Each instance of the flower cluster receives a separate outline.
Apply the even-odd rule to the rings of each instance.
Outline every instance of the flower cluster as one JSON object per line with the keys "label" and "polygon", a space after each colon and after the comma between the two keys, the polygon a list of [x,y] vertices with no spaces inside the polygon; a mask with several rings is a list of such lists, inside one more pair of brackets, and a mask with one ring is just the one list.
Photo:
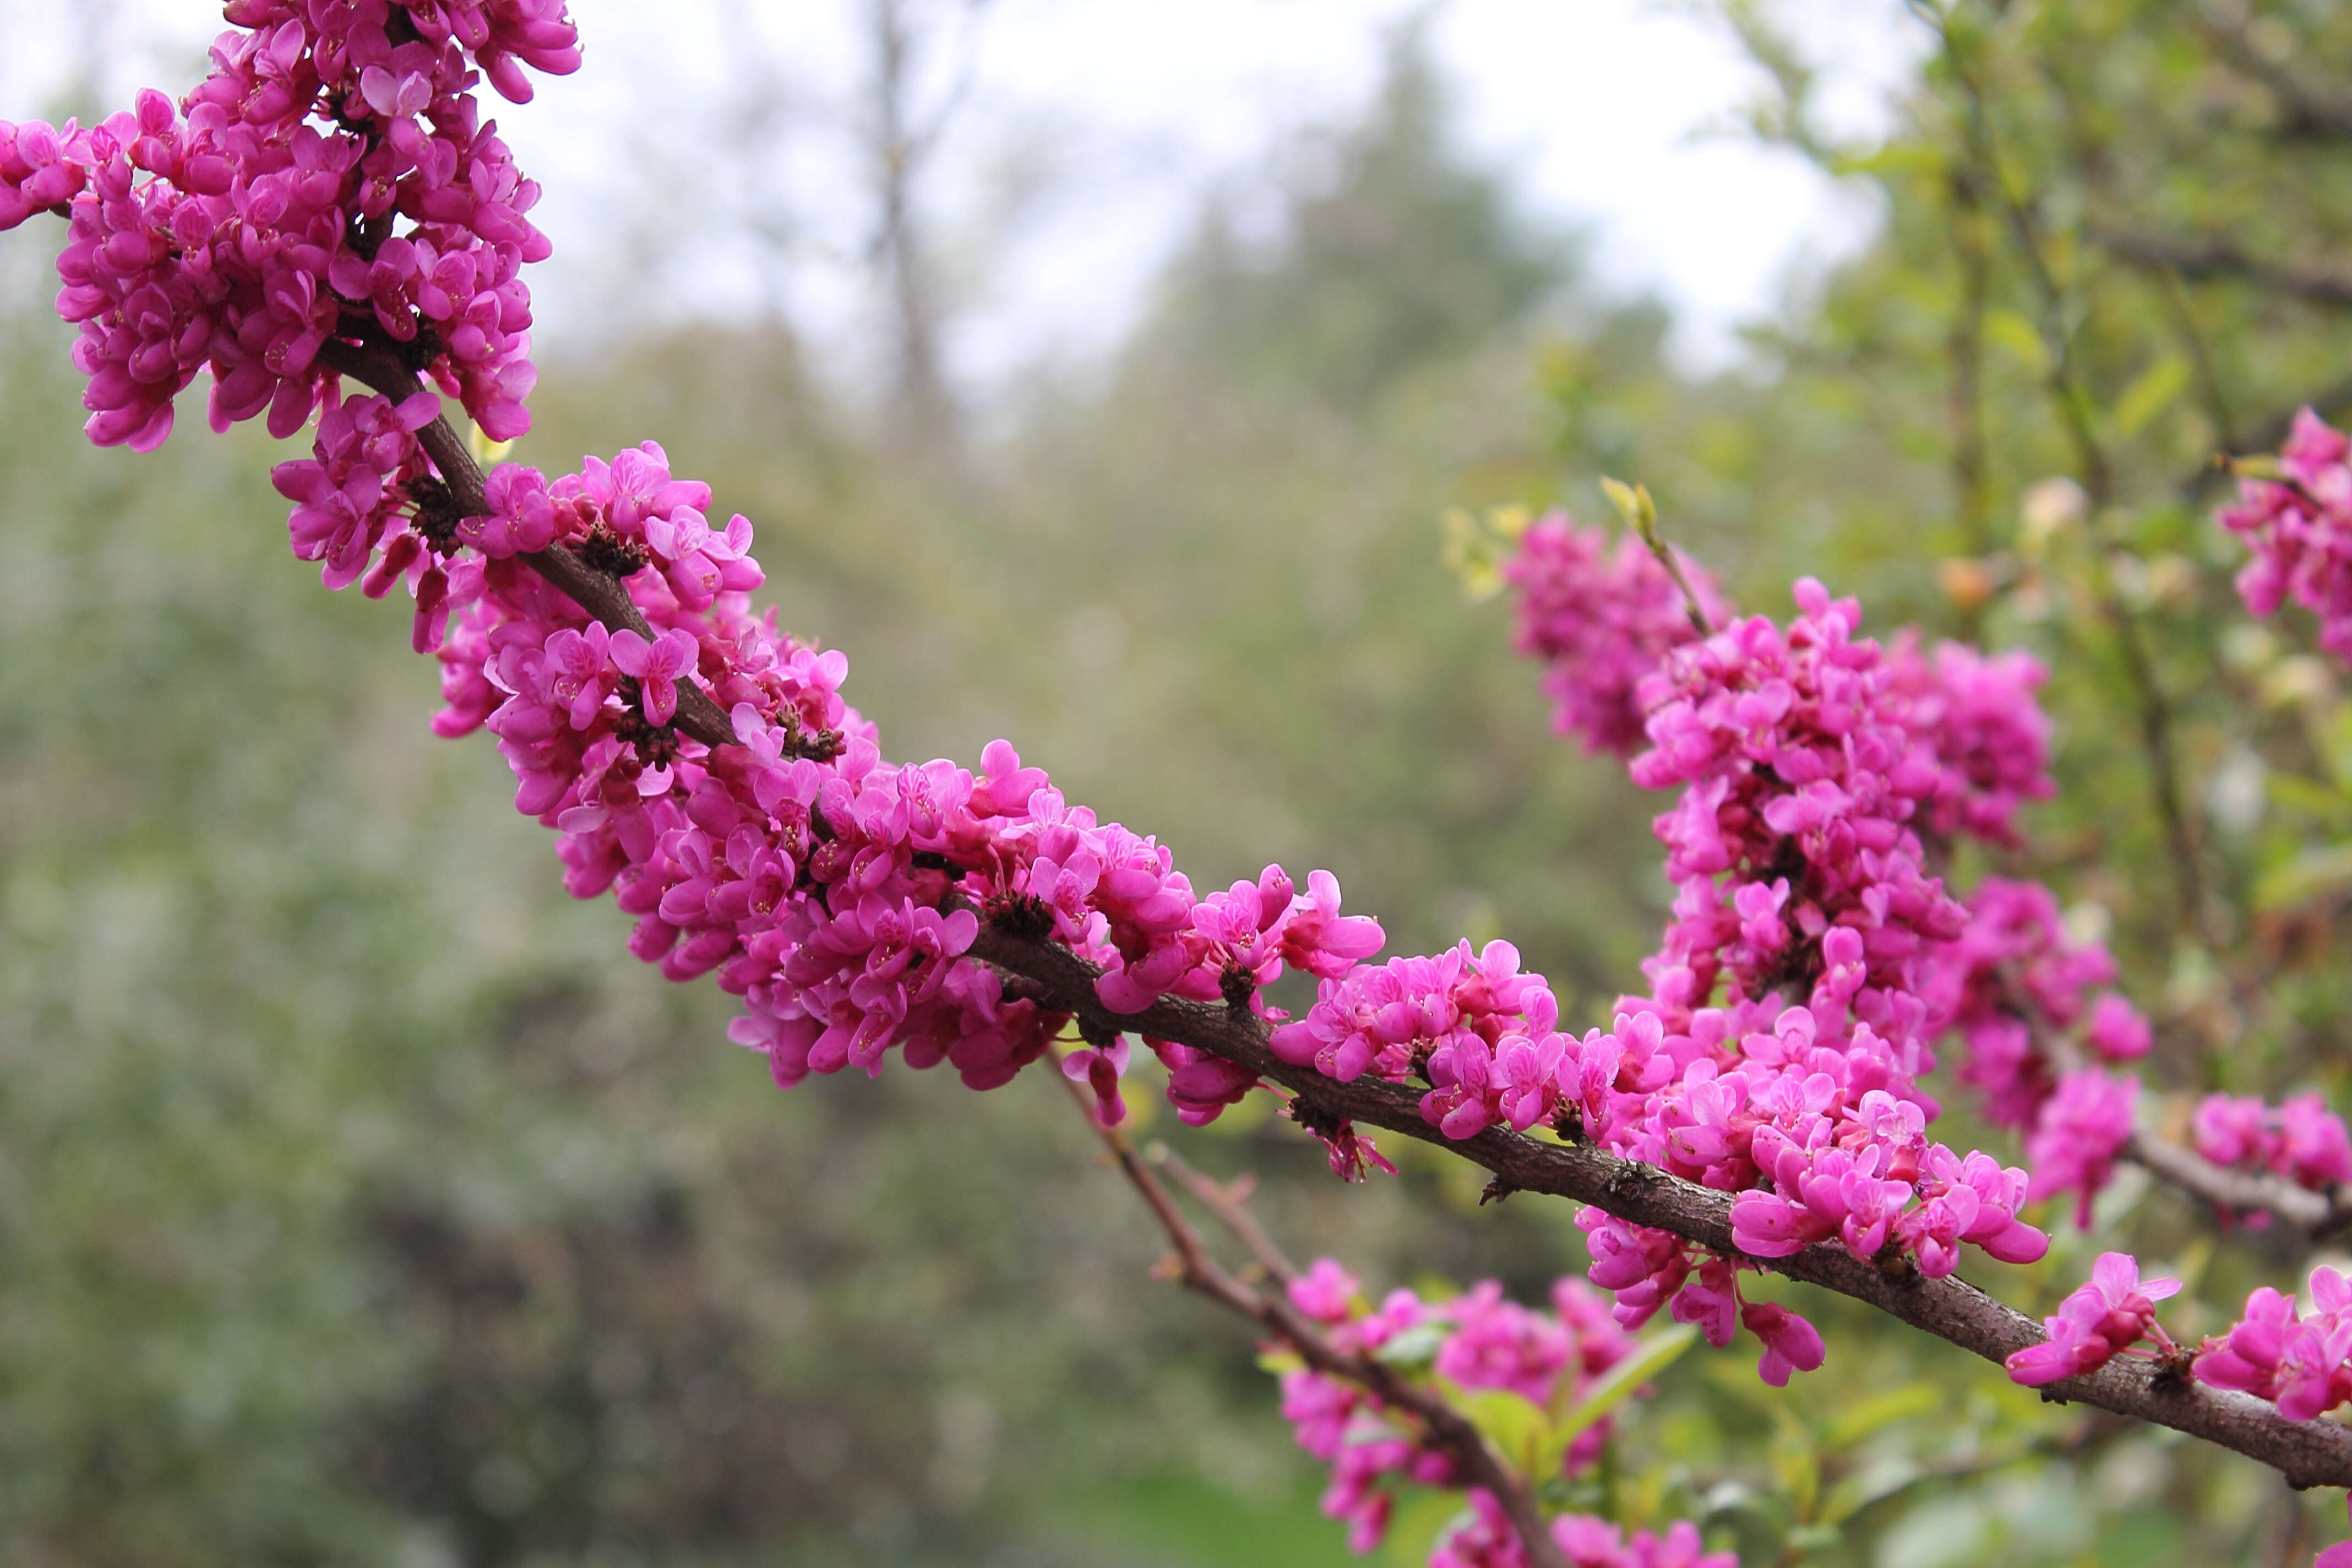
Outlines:
{"label": "flower cluster", "polygon": [[2013,1382],[2036,1387],[2095,1371],[2145,1339],[2153,1340],[2162,1352],[2172,1355],[2178,1348],[2156,1320],[2154,1303],[2178,1292],[2180,1282],[2168,1279],[2140,1280],[2137,1261],[2127,1254],[2104,1253],[2095,1266],[2092,1279],[2064,1299],[2057,1314],[2043,1321],[2048,1339],[2009,1355],[2006,1363]]}
{"label": "flower cluster", "polygon": [[[0,221],[62,209],[72,218],[59,309],[79,324],[94,440],[148,447],[165,437],[176,393],[209,367],[215,426],[263,412],[280,437],[317,416],[313,456],[278,468],[293,549],[332,587],[406,588],[415,603],[414,643],[443,664],[442,735],[489,728],[518,778],[517,806],[559,831],[568,887],[583,898],[607,891],[637,921],[631,950],[678,980],[710,973],[746,1003],[734,1037],[766,1051],[780,1084],[855,1065],[872,1072],[893,1047],[917,1067],[949,1062],[978,1088],[1005,1082],[1069,1020],[963,956],[984,919],[1063,944],[1100,967],[1103,1005],[1133,1015],[1170,994],[1268,1010],[1259,990],[1287,969],[1329,979],[1381,947],[1377,923],[1340,913],[1338,883],[1318,871],[1301,891],[1280,868],[1199,899],[1165,847],[1070,805],[1003,742],[987,750],[981,776],[947,763],[896,765],[839,695],[846,661],[794,641],[748,605],[762,579],[745,518],[714,523],[709,487],[676,478],[652,444],[557,478],[509,464],[488,476],[479,515],[466,515],[419,438],[449,395],[494,438],[527,427],[529,298],[518,272],[548,250],[526,216],[539,196],[480,115],[472,89],[482,77],[511,100],[530,96],[524,71],[576,68],[577,41],[560,0],[233,0],[209,76],[178,106],[156,92],[92,128],[0,125]],[[1206,1121],[1253,1087],[1254,1076],[1188,1046],[1154,1040],[1183,1117]],[[645,628],[603,625],[519,560],[557,545],[623,584]],[[399,357],[430,383],[404,399],[341,393],[329,344]],[[1128,1047],[1114,1037],[1065,1058],[1116,1117]],[[730,718],[733,742],[712,746],[678,728],[679,705],[705,698]],[[1345,1124],[1319,1129],[1345,1170],[1381,1162]]]}
{"label": "flower cluster", "polygon": [[2221,523],[2244,540],[2253,555],[2237,577],[2239,592],[2252,614],[2267,618],[2290,596],[2320,617],[2322,645],[2340,658],[2352,662],[2352,441],[2306,408],[2298,413],[2273,470],[2277,478],[2248,477],[2242,480],[2240,501],[2218,513]]}
{"label": "flower cluster", "polygon": [[[1550,1521],[1554,1541],[1573,1568],[1738,1568],[1738,1553],[1728,1551],[1707,1553],[1697,1528],[1687,1521],[1675,1521],[1662,1535],[1642,1529],[1628,1537],[1620,1526],[1590,1515],[1564,1514]],[[1442,1539],[1429,1559],[1429,1568],[1526,1568],[1528,1557],[1500,1505],[1485,1490],[1469,1492],[1470,1516]]]}
{"label": "flower cluster", "polygon": [[[1356,1278],[1327,1258],[1290,1283],[1289,1300],[1345,1355],[1370,1355],[1407,1372],[1422,1371],[1463,1390],[1505,1390],[1549,1411],[1565,1410],[1632,1348],[1595,1293],[1580,1281],[1563,1279],[1553,1287],[1551,1312],[1538,1311],[1504,1299],[1498,1283],[1489,1280],[1452,1300],[1431,1301],[1408,1289],[1393,1290],[1374,1309],[1361,1297]],[[1349,1544],[1360,1552],[1374,1550],[1386,1531],[1397,1485],[1460,1486],[1452,1458],[1423,1442],[1413,1416],[1390,1407],[1356,1383],[1297,1364],[1282,1373],[1283,1410],[1301,1447],[1332,1468],[1322,1510],[1349,1525]],[[1725,1564],[1729,1559],[1698,1557],[1696,1531],[1680,1525],[1663,1541],[1643,1535],[1629,1544],[1601,1522],[1567,1515],[1554,1521],[1555,1534],[1574,1563],[1605,1568]],[[1430,1562],[1491,1568],[1525,1563],[1519,1539],[1489,1493],[1471,1489],[1472,1518],[1444,1542]],[[1591,1468],[1611,1432],[1606,1420],[1580,1432],[1561,1458],[1561,1474],[1572,1478]]]}
{"label": "flower cluster", "polygon": [[[1652,748],[1632,760],[1632,776],[1645,788],[1680,788],[1678,803],[1654,823],[1678,896],[1662,952],[1646,964],[1659,1005],[1679,1022],[1723,985],[1736,1005],[1790,984],[1822,993],[1816,1012],[1853,1007],[1893,1040],[1916,1036],[1923,1017],[1908,980],[1910,963],[1925,945],[1958,935],[1966,914],[1925,869],[1926,853],[1911,820],[1941,785],[1938,753],[1906,724],[1912,702],[1896,689],[1879,644],[1856,637],[1862,612],[1808,578],[1796,585],[1800,615],[1784,629],[1759,615],[1673,654],[1658,679],[1663,689],[1647,720]],[[1833,931],[1859,940],[1850,957],[1833,960],[1824,943]]]}
{"label": "flower cluster", "polygon": [[2081,1025],[2081,1043],[2105,1060],[2122,1063],[2146,1055],[2153,1037],[2147,1023],[2126,1000],[2113,992],[2091,995],[2116,979],[2116,963],[2102,944],[2075,941],[2066,931],[2056,897],[2042,884],[1989,877],[1967,898],[1968,924],[1958,937],[1926,954],[1921,985],[1938,1030],[1956,1033],[1967,1049],[1956,1076],[1983,1093],[1986,1118],[1997,1125],[2031,1130],[2055,1088],[2058,1068],[2049,1046]]}
{"label": "flower cluster", "polygon": [[[1066,945],[1104,969],[1097,989],[1108,1008],[1135,1014],[1168,995],[1239,998],[1265,1014],[1259,988],[1286,969],[1333,975],[1381,946],[1377,923],[1341,913],[1338,883],[1318,871],[1301,891],[1279,868],[1199,899],[1167,848],[1070,804],[1003,741],[986,749],[981,775],[943,761],[904,766],[883,759],[875,731],[839,696],[847,661],[793,641],[749,608],[748,591],[761,581],[744,518],[712,526],[709,487],[672,477],[663,450],[651,443],[557,479],[508,465],[487,486],[494,514],[463,521],[443,603],[456,613],[441,647],[446,704],[435,728],[447,736],[487,726],[517,776],[517,807],[559,831],[568,887],[581,898],[606,892],[638,922],[630,949],[679,981],[709,973],[746,1004],[732,1037],[766,1053],[780,1085],[855,1066],[873,1074],[894,1047],[916,1068],[948,1062],[975,1089],[999,1086],[1040,1055],[1069,1016],[1008,990],[994,970],[962,962],[984,917]],[[625,584],[655,635],[606,631],[512,556],[552,542],[635,568]],[[1153,1040],[1171,1068],[1171,1095],[1188,1120],[1207,1121],[1253,1086],[1254,1076],[1189,1047]],[[674,716],[689,683],[730,710],[736,743],[712,749],[677,730]],[[1090,1083],[1116,1121],[1125,1043],[1110,1040],[1070,1054],[1065,1068]]]}
{"label": "flower cluster", "polygon": [[266,413],[272,435],[289,437],[310,418],[331,380],[318,362],[326,343],[373,330],[402,347],[496,439],[528,428],[530,296],[519,270],[551,248],[528,217],[540,188],[523,177],[471,91],[483,74],[510,100],[530,96],[521,67],[560,73],[578,67],[575,34],[560,0],[236,0],[205,80],[179,104],[151,89],[128,111],[89,126],[0,123],[0,229],[47,209],[70,213],[70,240],[58,258],[60,314],[81,329],[74,358],[86,375],[90,438],[148,451],[169,436],[176,394],[209,368],[214,428]]}
{"label": "flower cluster", "polygon": [[1948,839],[1960,834],[2011,847],[2019,842],[2013,819],[2024,802],[2049,798],[2055,791],[2048,773],[2049,721],[2034,695],[2048,679],[2047,668],[2022,649],[1989,656],[1962,644],[1944,640],[1929,656],[1919,651],[1917,636],[1906,628],[1885,649],[1892,686],[1909,700],[1903,721],[1936,753],[1940,776],[1919,825],[1927,833]]}
{"label": "flower cluster", "polygon": [[[1931,874],[1914,819],[1944,811],[1957,829],[2000,835],[2019,801],[2045,793],[2042,720],[2031,699],[2039,667],[1953,653],[1931,662],[1857,637],[1860,610],[1808,580],[1797,585],[1799,616],[1786,630],[1758,616],[1673,647],[1644,681],[1650,748],[1632,762],[1637,783],[1682,792],[1655,825],[1678,895],[1662,952],[1646,964],[1653,994],[1622,1002],[1611,1030],[1562,1033],[1557,999],[1507,943],[1358,968],[1323,984],[1309,1013],[1273,1034],[1276,1054],[1344,1080],[1364,1074],[1426,1083],[1422,1114],[1451,1137],[1543,1125],[1737,1196],[1732,1213],[1738,1247],[1751,1258],[1778,1258],[1832,1239],[1865,1259],[1895,1248],[1931,1277],[1950,1273],[1967,1242],[2009,1262],[2040,1258],[2047,1238],[2018,1215],[2029,1194],[2026,1172],[1927,1140],[1938,1104],[1919,1087],[1941,1028],[1990,1009],[1996,974],[2026,958],[2055,1016],[2073,1021],[2084,985],[2109,974],[2057,938],[2054,904],[2026,942],[1997,891],[1979,945],[1948,957],[1972,921]],[[1664,1306],[1722,1346],[1744,1325],[1766,1345],[1760,1372],[1777,1384],[1822,1362],[1819,1334],[1785,1309],[1741,1300],[1734,1264],[1683,1239],[1586,1210],[1593,1281],[1616,1291],[1619,1321],[1634,1327]],[[2102,1013],[2101,1037],[2127,1055],[2128,1019]],[[2032,763],[1985,760],[2007,746]]]}
{"label": "flower cluster", "polygon": [[[2288,1420],[2312,1420],[2352,1398],[2352,1284],[2332,1268],[2316,1268],[2309,1277],[2310,1311],[2299,1313],[2296,1300],[2267,1286],[2250,1294],[2241,1318],[2221,1334],[2206,1338],[2192,1357],[2157,1323],[2154,1304],[2179,1289],[2178,1280],[2141,1280],[2136,1258],[2112,1251],[2099,1258],[2091,1280],[2063,1300],[2058,1314],[2044,1321],[2049,1339],[2010,1355],[2006,1363],[2014,1382],[2036,1386],[2095,1371],[2119,1353],[2149,1354],[2211,1387],[2238,1391],[2271,1401]],[[2153,1353],[2133,1350],[2144,1339],[2157,1346]]]}
{"label": "flower cluster", "polygon": [[2196,1107],[2190,1121],[2193,1147],[2200,1155],[2220,1166],[2274,1173],[2302,1186],[2323,1192],[2340,1183],[2352,1183],[2352,1141],[2342,1120],[2329,1111],[2318,1093],[2294,1095],[2273,1107],[2257,1097],[2206,1096]]}
{"label": "flower cluster", "polygon": [[[1642,744],[1644,708],[1639,690],[1670,650],[1698,637],[1675,581],[1633,532],[1623,533],[1612,552],[1603,530],[1580,526],[1563,512],[1553,511],[1528,526],[1501,572],[1518,595],[1515,647],[1545,665],[1542,681],[1559,732],[1580,734],[1588,751],[1628,755]],[[1707,573],[1686,559],[1680,563],[1710,624],[1719,624],[1729,613]]]}
{"label": "flower cluster", "polygon": [[2312,1420],[2352,1397],[2352,1287],[2335,1268],[2315,1268],[2308,1280],[2313,1310],[2299,1316],[2296,1301],[2266,1286],[2251,1293],[2241,1320],[2221,1335],[2206,1339],[2193,1363],[2193,1375],[2210,1385],[2248,1393],[2273,1401],[2289,1420]]}
{"label": "flower cluster", "polygon": [[2094,1200],[2109,1180],[2114,1166],[2132,1137],[2140,1083],[2136,1076],[2113,1074],[2087,1067],[2063,1075],[2025,1140],[2025,1152],[2033,1172],[2028,1195],[2036,1200],[2071,1190],[2077,1194],[2076,1224],[2087,1229]]}

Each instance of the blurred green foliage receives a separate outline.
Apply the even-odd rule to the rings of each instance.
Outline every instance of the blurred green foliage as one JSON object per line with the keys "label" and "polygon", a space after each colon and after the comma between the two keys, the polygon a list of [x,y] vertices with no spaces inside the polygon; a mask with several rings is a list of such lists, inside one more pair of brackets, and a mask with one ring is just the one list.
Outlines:
{"label": "blurred green foliage", "polygon": [[[754,520],[784,623],[852,653],[852,693],[899,755],[962,757],[1007,734],[1075,797],[1172,844],[1198,883],[1328,865],[1404,952],[1507,932],[1588,1022],[1636,977],[1663,913],[1645,797],[1554,738],[1497,606],[1472,607],[1436,563],[1446,508],[1560,501],[1599,518],[1601,473],[1645,481],[1673,537],[1769,612],[1800,570],[1864,596],[1872,618],[2043,651],[2066,795],[2037,816],[2033,863],[2111,935],[2161,1030],[2156,1077],[2175,1088],[2341,1087],[2345,979],[2334,953],[2352,879],[2352,721],[2301,619],[2250,626],[2228,587],[2234,552],[2208,522],[2213,451],[2262,447],[2300,399],[2352,402],[2341,310],[2263,271],[2323,269],[2352,216],[2342,86],[2305,75],[2352,41],[2335,9],[2018,3],[1957,7],[1884,145],[1836,146],[1813,126],[1806,69],[1756,6],[1726,13],[1776,76],[1756,129],[1884,193],[1882,238],[1756,340],[1749,367],[1694,378],[1664,356],[1665,312],[1580,285],[1570,238],[1536,226],[1451,142],[1444,90],[1407,41],[1366,121],[1337,135],[1264,242],[1208,214],[1149,318],[1095,384],[1035,395],[997,444],[910,462],[824,392],[781,327],[715,322],[548,364],[523,459],[553,468],[651,436]],[[266,441],[187,433],[152,460],[88,450],[31,235],[0,258],[0,1549],[26,1565],[969,1563],[1299,1564],[1346,1561],[1240,1330],[1148,1278],[1153,1236],[1045,1080],[982,1097],[908,1071],[775,1094],[760,1062],[723,1046],[724,997],[619,962],[621,917],[562,898],[543,833],[514,816],[491,749],[425,736],[435,678],[392,607],[325,593],[284,551]],[[2042,1406],[1989,1369],[1843,1301],[1806,1299],[1832,1361],[1784,1394],[1704,1349],[1665,1372],[1588,1504],[1637,1523],[1693,1515],[1754,1564],[2278,1561],[2325,1526],[2252,1465]],[[1497,1275],[1526,1295],[1582,1263],[1565,1205],[1479,1205],[1479,1175],[1415,1149],[1397,1181],[1342,1189],[1285,1127],[1240,1113],[1181,1144],[1204,1168],[1260,1173],[1259,1210],[1294,1251],[1341,1255],[1377,1282]],[[2193,1282],[2175,1332],[2217,1328],[2246,1286],[2294,1269],[2299,1250],[2125,1180],[2102,1215]],[[2002,1293],[2041,1308],[2083,1275],[2096,1247],[2073,1235]],[[1451,1511],[1431,1500],[1400,1516],[1398,1562]]]}

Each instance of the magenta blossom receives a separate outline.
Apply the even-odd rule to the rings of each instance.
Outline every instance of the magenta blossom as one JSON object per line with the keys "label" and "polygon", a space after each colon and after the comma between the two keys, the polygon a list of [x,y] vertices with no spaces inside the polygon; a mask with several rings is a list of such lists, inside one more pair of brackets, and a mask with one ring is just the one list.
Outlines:
{"label": "magenta blossom", "polygon": [[2173,1279],[2141,1281],[2136,1258],[2109,1251],[2097,1259],[2091,1280],[2063,1300],[2057,1314],[2044,1321],[2047,1341],[2013,1352],[2005,1362],[2013,1381],[2033,1387],[2093,1372],[2144,1338],[2152,1338],[2168,1352],[2173,1344],[2155,1319],[2154,1303],[2176,1293],[2181,1286]]}

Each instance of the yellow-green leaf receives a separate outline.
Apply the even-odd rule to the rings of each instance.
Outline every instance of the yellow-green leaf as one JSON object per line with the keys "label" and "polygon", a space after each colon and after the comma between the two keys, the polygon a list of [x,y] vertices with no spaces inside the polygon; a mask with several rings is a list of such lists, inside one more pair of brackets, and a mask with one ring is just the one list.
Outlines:
{"label": "yellow-green leaf", "polygon": [[2352,889],[2352,843],[2308,849],[2261,876],[2254,892],[2255,907],[2264,912],[2293,911]]}
{"label": "yellow-green leaf", "polygon": [[1374,1353],[1375,1359],[1386,1364],[1408,1366],[1426,1363],[1433,1359],[1450,1332],[1442,1323],[1428,1322],[1415,1325],[1401,1331],[1384,1342]]}
{"label": "yellow-green leaf", "polygon": [[1541,1468],[1552,1433],[1552,1420],[1545,1410],[1522,1395],[1507,1390],[1466,1391],[1446,1382],[1444,1385],[1449,1400],[1487,1438],[1507,1460],[1533,1479],[1540,1479],[1548,1471]]}
{"label": "yellow-green leaf", "polygon": [[1458,1492],[1417,1490],[1405,1499],[1391,1516],[1384,1556],[1392,1568],[1424,1568],[1441,1535],[1468,1519],[1469,1511]]}
{"label": "yellow-green leaf", "polygon": [[1988,311],[1983,321],[1987,339],[2012,353],[2021,364],[2035,374],[2046,374],[2049,366],[2047,349],[2039,331],[2026,317],[2012,309],[1997,308]]}
{"label": "yellow-green leaf", "polygon": [[1539,1479],[1558,1469],[1569,1448],[1581,1434],[1603,1419],[1637,1389],[1685,1353],[1696,1340],[1697,1331],[1693,1325],[1679,1325],[1645,1335],[1637,1341],[1631,1353],[1595,1382],[1582,1398],[1555,1418],[1538,1470],[1531,1472]]}
{"label": "yellow-green leaf", "polygon": [[1789,1498],[1797,1521],[1811,1521],[1819,1494],[1821,1475],[1820,1456],[1810,1433],[1794,1424],[1778,1435],[1771,1447],[1771,1461],[1777,1477]]}
{"label": "yellow-green leaf", "polygon": [[1929,1384],[1912,1384],[1866,1398],[1849,1407],[1828,1426],[1822,1440],[1825,1451],[1840,1452],[1898,1421],[1934,1411],[1943,1405],[1946,1397],[1942,1390]]}
{"label": "yellow-green leaf", "polygon": [[2152,417],[2162,411],[2188,386],[2192,370],[2187,359],[2179,354],[2169,354],[2156,361],[2124,391],[2113,410],[2113,423],[2118,436],[2127,438],[2137,433]]}
{"label": "yellow-green leaf", "polygon": [[1830,167],[1838,174],[1862,174],[1870,175],[1940,174],[1946,166],[1946,155],[1937,147],[1917,143],[1890,143],[1866,154],[1846,154],[1834,157]]}
{"label": "yellow-green leaf", "polygon": [[1887,1457],[1840,1480],[1830,1489],[1821,1510],[1820,1521],[1831,1525],[1842,1524],[1871,1504],[1893,1495],[1914,1483],[1924,1473],[1915,1462],[1900,1457]]}
{"label": "yellow-green leaf", "polygon": [[1656,506],[1645,485],[1631,484],[1605,476],[1599,480],[1601,489],[1627,526],[1646,542],[1654,542],[1657,515]]}

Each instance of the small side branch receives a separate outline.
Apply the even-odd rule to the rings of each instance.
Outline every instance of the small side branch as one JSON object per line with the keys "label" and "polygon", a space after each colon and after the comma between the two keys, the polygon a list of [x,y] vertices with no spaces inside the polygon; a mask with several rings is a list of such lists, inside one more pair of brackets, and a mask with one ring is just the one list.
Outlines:
{"label": "small side branch", "polygon": [[[2053,267],[2031,204],[2009,185],[1982,82],[1937,8],[1927,0],[1911,0],[1911,8],[1932,27],[1966,103],[1962,120],[1968,150],[1981,184],[2003,216],[2040,306],[2039,332],[2049,361],[2046,385],[2074,447],[2095,521],[2115,500],[2114,469],[2099,434],[2093,402],[2082,374],[2065,292]],[[2143,749],[2147,756],[2155,809],[2170,849],[2184,925],[2208,950],[2220,947],[2204,873],[2179,778],[2170,702],[2162,686],[2145,629],[2101,561],[2098,567],[2104,605],[2137,702]]]}
{"label": "small side branch", "polygon": [[2122,1155],[2144,1166],[2150,1173],[2212,1204],[2239,1213],[2267,1213],[2318,1239],[2336,1234],[2352,1224],[2352,1205],[2342,1192],[2332,1194],[2309,1189],[2272,1174],[2243,1172],[2212,1163],[2188,1148],[2149,1134],[2136,1134],[2125,1146]]}
{"label": "small side branch", "polygon": [[1163,1144],[1155,1144],[1147,1152],[1151,1164],[1166,1168],[1247,1249],[1270,1279],[1286,1287],[1298,1274],[1296,1267],[1249,1211],[1246,1201],[1255,1181],[1247,1175],[1224,1184],[1197,1170]]}
{"label": "small side branch", "polygon": [[[1421,1441],[1452,1459],[1458,1483],[1491,1492],[1512,1522],[1533,1568],[1571,1568],[1556,1542],[1525,1478],[1502,1459],[1466,1417],[1440,1396],[1369,1356],[1341,1350],[1280,1292],[1261,1292],[1225,1271],[1210,1254],[1172,1196],[1121,1132],[1101,1121],[1087,1091],[1074,1080],[1062,1079],[1076,1107],[1157,1220],[1172,1247],[1178,1282],[1254,1322],[1318,1373],[1353,1384],[1419,1426]],[[1263,1261],[1281,1259],[1281,1253],[1246,1215],[1232,1193],[1171,1156],[1163,1159],[1228,1227],[1257,1237],[1251,1248]]]}
{"label": "small side branch", "polygon": [[2352,307],[2352,275],[2324,268],[2273,261],[2253,256],[2227,240],[2215,237],[2194,237],[2128,231],[2093,226],[2087,236],[2108,253],[2136,267],[2169,272],[2188,281],[2236,280],[2270,292],[2281,293],[2333,308]]}

